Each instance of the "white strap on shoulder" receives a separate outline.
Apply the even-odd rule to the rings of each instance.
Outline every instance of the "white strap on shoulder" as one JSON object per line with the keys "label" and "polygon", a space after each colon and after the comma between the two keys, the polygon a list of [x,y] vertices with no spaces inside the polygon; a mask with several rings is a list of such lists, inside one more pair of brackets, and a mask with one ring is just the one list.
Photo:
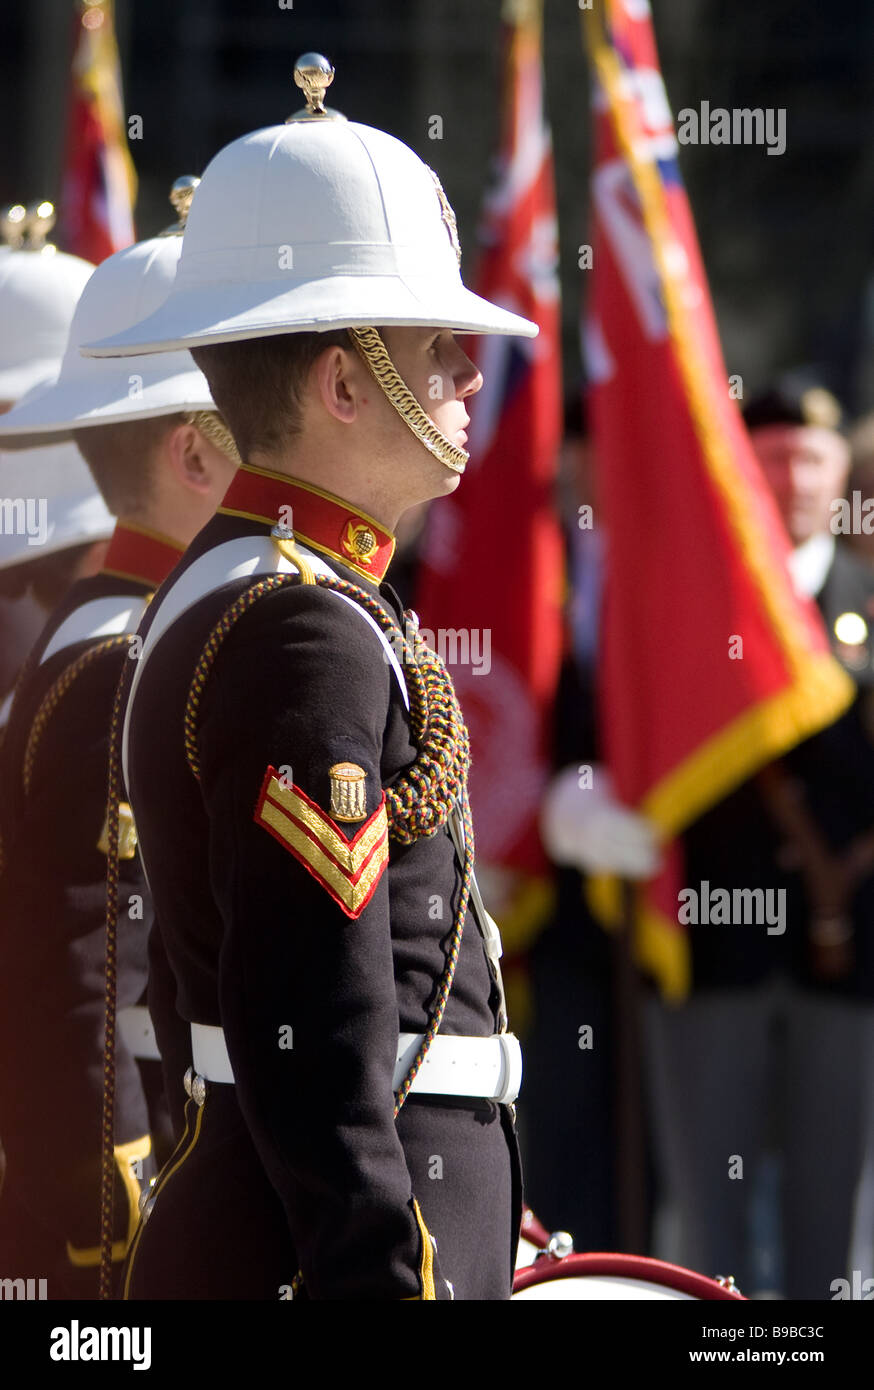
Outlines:
{"label": "white strap on shoulder", "polygon": [[95,639],[135,632],[146,609],[146,600],[133,595],[115,595],[89,601],[73,611],[59,626],[47,644],[40,658],[41,665],[58,652],[84,640]]}
{"label": "white strap on shoulder", "polygon": [[[190,565],[161,597],[152,623],[144,639],[130,688],[123,729],[122,762],[125,778],[127,778],[128,736],[133,701],[147,661],[160,639],[184,613],[208,594],[235,580],[273,573],[296,573],[296,567],[281,554],[269,536],[248,535],[235,538],[206,552]],[[337,593],[374,631],[396,676],[405,704],[409,709],[409,695],[403,670],[387,637],[373,617],[351,597]],[[297,548],[316,573],[336,575],[324,559],[298,543]]]}
{"label": "white strap on shoulder", "polygon": [[[40,666],[59,652],[86,640],[98,640],[107,637],[136,632],[147,606],[145,599],[130,594],[110,596],[90,601],[75,610],[61,623],[48,642],[39,659]],[[15,692],[13,688],[0,706],[0,730],[5,729],[11,712]]]}

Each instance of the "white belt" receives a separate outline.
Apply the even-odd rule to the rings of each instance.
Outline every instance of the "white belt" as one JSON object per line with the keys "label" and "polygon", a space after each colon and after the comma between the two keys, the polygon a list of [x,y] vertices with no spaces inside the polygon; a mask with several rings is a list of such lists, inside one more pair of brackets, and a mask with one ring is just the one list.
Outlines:
{"label": "white belt", "polygon": [[[518,1039],[510,1032],[484,1037],[464,1037],[439,1035],[433,1040],[425,1059],[410,1088],[411,1093],[489,1099],[508,1104],[514,1102],[521,1087],[522,1057]],[[233,1084],[234,1078],[223,1031],[220,1027],[191,1024],[193,1070],[207,1081]],[[392,1088],[399,1089],[421,1044],[423,1036],[403,1032],[399,1038]]]}
{"label": "white belt", "polygon": [[160,1055],[151,1018],[148,1009],[143,1006],[129,1006],[118,1011],[116,1022],[117,1032],[130,1053],[137,1058],[160,1061]]}

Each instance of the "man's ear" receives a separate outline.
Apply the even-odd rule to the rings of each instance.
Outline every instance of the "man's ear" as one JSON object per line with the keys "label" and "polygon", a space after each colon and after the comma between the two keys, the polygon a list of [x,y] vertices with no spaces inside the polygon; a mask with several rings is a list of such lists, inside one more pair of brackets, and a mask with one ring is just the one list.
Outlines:
{"label": "man's ear", "polygon": [[354,350],[346,349],[334,344],[325,350],[316,360],[311,370],[311,380],[316,383],[321,403],[332,417],[343,423],[352,423],[357,417],[360,399],[361,381],[360,363]]}
{"label": "man's ear", "polygon": [[204,494],[210,491],[214,478],[214,474],[211,456],[212,448],[193,424],[182,423],[172,427],[163,438],[162,450],[177,482],[189,490],[199,494]]}

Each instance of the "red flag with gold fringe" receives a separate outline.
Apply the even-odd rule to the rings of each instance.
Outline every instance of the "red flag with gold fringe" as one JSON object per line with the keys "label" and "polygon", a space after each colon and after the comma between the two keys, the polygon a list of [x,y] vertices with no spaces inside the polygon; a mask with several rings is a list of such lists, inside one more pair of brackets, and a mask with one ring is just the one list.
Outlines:
{"label": "red flag with gold fringe", "polygon": [[59,240],[65,250],[96,263],[135,241],[132,209],[136,194],[136,177],[126,140],[119,59],[115,35],[113,0],[77,0],[74,24],[72,80],[66,128],[67,138],[60,204],[61,216]]}
{"label": "red flag with gold fringe", "polygon": [[[795,595],[787,567],[789,543],[730,391],[688,199],[680,178],[673,121],[662,82],[648,5],[606,2],[581,16],[594,76],[593,279],[585,328],[593,437],[608,555],[599,671],[601,720],[606,756],[619,798],[650,817],[668,846],[662,874],[637,894],[636,957],[658,978],[664,996],[679,1000],[688,990],[690,966],[686,934],[676,918],[680,867],[673,837],[757,770],[834,720],[852,699],[852,685],[832,657],[815,604]],[[602,916],[616,920],[619,894],[595,880],[591,897]]]}

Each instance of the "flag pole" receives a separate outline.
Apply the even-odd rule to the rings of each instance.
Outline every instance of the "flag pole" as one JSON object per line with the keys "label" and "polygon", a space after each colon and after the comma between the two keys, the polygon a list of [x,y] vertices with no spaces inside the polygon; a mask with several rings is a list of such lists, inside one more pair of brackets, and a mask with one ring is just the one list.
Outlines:
{"label": "flag pole", "polygon": [[615,1203],[617,1232],[622,1253],[646,1254],[648,1246],[645,1158],[644,1102],[641,1069],[641,1029],[640,982],[633,949],[636,911],[636,885],[624,878],[621,883],[622,907],[620,924],[612,935],[612,981],[614,1069],[614,1100],[613,1111]]}

